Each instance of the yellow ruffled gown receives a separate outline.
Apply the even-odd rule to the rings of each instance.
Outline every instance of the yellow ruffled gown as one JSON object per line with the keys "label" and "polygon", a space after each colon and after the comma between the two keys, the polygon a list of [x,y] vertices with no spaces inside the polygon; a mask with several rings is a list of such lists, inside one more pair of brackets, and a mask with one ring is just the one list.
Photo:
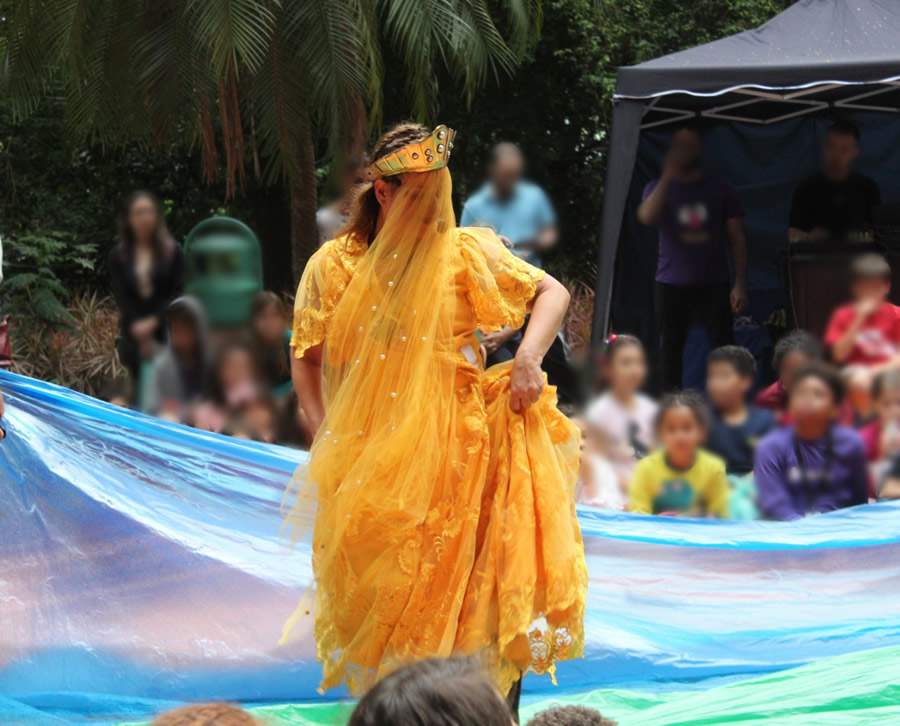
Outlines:
{"label": "yellow ruffled gown", "polygon": [[[410,660],[455,654],[482,654],[502,693],[526,670],[553,674],[555,662],[582,654],[587,573],[574,503],[580,432],[556,407],[555,388],[546,387],[539,401],[519,415],[508,407],[510,363],[483,369],[476,332],[521,326],[543,272],[514,257],[490,230],[447,228],[443,217],[436,226],[446,243],[440,254],[411,239],[406,249],[396,231],[392,248],[379,236],[371,247],[348,235],[329,241],[311,258],[297,292],[292,345],[296,356],[324,342],[327,418],[313,446],[310,465],[299,477],[317,489],[313,563],[316,582],[315,630],[325,689],[345,681],[358,693],[390,670]],[[394,309],[391,296],[397,287],[403,288]],[[426,353],[404,353],[414,344]]]}

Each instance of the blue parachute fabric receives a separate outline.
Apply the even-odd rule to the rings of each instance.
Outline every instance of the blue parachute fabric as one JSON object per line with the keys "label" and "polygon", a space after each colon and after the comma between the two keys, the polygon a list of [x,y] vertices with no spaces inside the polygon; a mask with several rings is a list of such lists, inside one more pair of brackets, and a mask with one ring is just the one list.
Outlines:
{"label": "blue parachute fabric", "polygon": [[[107,723],[139,720],[184,701],[222,699],[252,704],[325,704],[347,695],[339,691],[318,694],[319,673],[308,623],[287,646],[277,647],[282,625],[312,581],[308,542],[290,547],[282,537],[280,504],[284,487],[305,453],[209,434],[134,413],[43,382],[0,372],[8,434],[0,453],[0,724]],[[669,519],[579,510],[591,578],[585,657],[560,666],[557,688],[547,678],[526,678],[526,696],[537,700],[599,689],[633,689],[662,692],[706,687],[880,647],[900,646],[900,505],[878,504],[785,523]]]}

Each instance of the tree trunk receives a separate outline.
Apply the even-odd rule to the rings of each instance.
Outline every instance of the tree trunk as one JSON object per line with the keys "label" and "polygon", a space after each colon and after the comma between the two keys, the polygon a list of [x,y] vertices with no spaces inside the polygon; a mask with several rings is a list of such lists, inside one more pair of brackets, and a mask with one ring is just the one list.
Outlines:
{"label": "tree trunk", "polygon": [[317,200],[317,190],[315,160],[315,149],[309,122],[298,123],[297,164],[297,173],[290,182],[291,234],[291,254],[293,275],[296,285],[309,258],[318,248],[318,230],[316,222]]}

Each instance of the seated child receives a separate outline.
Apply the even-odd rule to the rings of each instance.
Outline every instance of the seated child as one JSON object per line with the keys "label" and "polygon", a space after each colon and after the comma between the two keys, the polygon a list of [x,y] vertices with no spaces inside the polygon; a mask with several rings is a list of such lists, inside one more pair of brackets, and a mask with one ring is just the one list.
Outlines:
{"label": "seated child", "polygon": [[775,418],[771,411],[747,405],[746,398],[755,378],[756,362],[749,350],[736,346],[725,346],[712,351],[708,358],[707,371],[707,393],[712,406],[711,424],[706,446],[709,451],[721,457],[725,461],[728,474],[745,475],[753,471],[755,449],[759,440],[775,426]]}
{"label": "seated child", "polygon": [[189,410],[202,396],[209,382],[210,360],[206,315],[199,301],[191,296],[184,296],[172,301],[166,312],[166,323],[168,331],[168,342],[153,360],[150,382],[143,396],[143,406],[149,412],[172,421],[185,421],[189,416]]}
{"label": "seated child", "polygon": [[888,263],[882,256],[875,254],[865,254],[855,259],[851,266],[851,283],[852,301],[836,309],[832,315],[825,334],[825,342],[836,364],[879,368],[892,363],[897,363],[900,350],[900,315],[896,306],[887,301],[891,286],[891,269]]}
{"label": "seated child", "polygon": [[900,454],[900,369],[891,369],[879,373],[874,380],[871,392],[876,418],[869,424],[861,428],[859,432],[864,444],[867,460],[870,465],[871,481],[877,482],[883,478],[885,470],[896,455]]}
{"label": "seated child", "polygon": [[576,502],[603,509],[620,511],[625,509],[626,499],[624,488],[617,473],[609,461],[609,445],[601,430],[585,427],[583,431],[579,478],[576,490]]}
{"label": "seated child", "polygon": [[290,330],[287,312],[281,298],[275,293],[263,290],[254,297],[251,310],[252,345],[257,361],[257,367],[264,383],[268,385],[274,397],[280,398],[289,394],[292,389],[291,381]]}
{"label": "seated child", "polygon": [[636,337],[628,335],[613,335],[606,341],[604,354],[601,362],[603,377],[608,389],[588,406],[585,417],[588,430],[597,432],[605,441],[609,460],[616,471],[624,489],[630,481],[636,462],[655,447],[654,420],[656,413],[656,404],[640,391],[645,382],[647,374],[647,363],[643,345]]}
{"label": "seated child", "polygon": [[656,432],[661,448],[643,459],[636,466],[629,491],[630,511],[642,513],[700,516],[728,517],[729,486],[723,460],[699,448],[708,430],[707,413],[703,400],[691,391],[666,395],[660,403],[656,424]]}
{"label": "seated child", "polygon": [[758,393],[755,400],[756,406],[774,411],[781,422],[786,413],[788,398],[787,391],[794,373],[799,369],[813,362],[823,360],[823,351],[821,343],[810,333],[798,329],[789,333],[778,341],[775,347],[773,357],[773,366],[778,376],[775,382]]}
{"label": "seated child", "polygon": [[793,520],[812,513],[824,512],[865,503],[867,498],[867,468],[862,440],[854,430],[836,423],[844,393],[843,381],[839,373],[825,364],[810,364],[793,375],[789,391],[789,412],[792,424],[772,432],[758,445],[754,472],[760,511],[765,518],[776,520]]}
{"label": "seated child", "polygon": [[255,359],[251,350],[240,343],[230,343],[223,348],[217,358],[211,378],[210,394],[208,399],[194,409],[194,425],[198,428],[221,433],[240,434],[249,438],[252,434],[240,423],[240,415],[245,406],[255,401],[265,394],[259,379]]}

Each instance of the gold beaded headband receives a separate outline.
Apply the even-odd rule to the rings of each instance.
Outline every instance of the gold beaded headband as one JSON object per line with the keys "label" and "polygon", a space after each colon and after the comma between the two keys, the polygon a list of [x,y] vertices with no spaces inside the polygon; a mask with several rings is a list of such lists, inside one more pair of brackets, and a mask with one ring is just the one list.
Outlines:
{"label": "gold beaded headband", "polygon": [[453,146],[456,132],[444,125],[438,125],[430,136],[419,142],[412,143],[372,163],[367,170],[367,175],[370,180],[405,173],[418,173],[436,170],[447,166]]}

